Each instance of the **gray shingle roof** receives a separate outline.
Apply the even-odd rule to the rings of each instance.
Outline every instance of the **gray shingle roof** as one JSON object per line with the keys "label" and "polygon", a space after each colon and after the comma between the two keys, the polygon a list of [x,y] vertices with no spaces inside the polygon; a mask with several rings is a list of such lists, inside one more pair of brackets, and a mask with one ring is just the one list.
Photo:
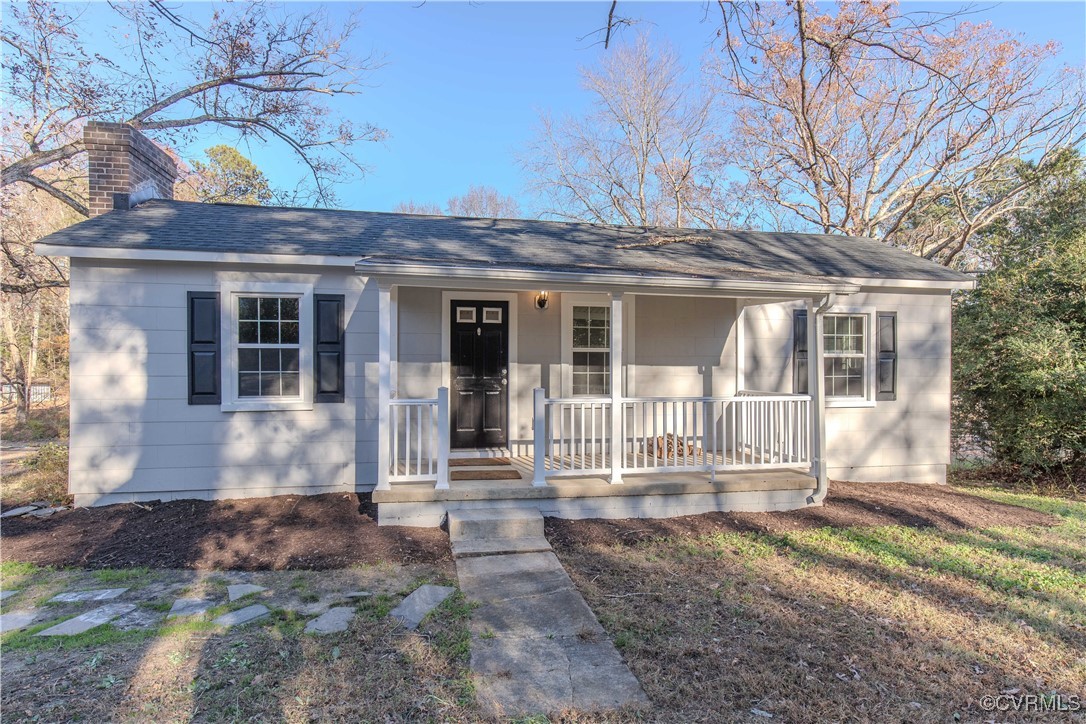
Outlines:
{"label": "gray shingle roof", "polygon": [[485,219],[317,209],[265,207],[153,200],[126,211],[114,211],[59,231],[38,242],[51,245],[123,249],[343,256],[393,262],[410,261],[510,269],[539,269],[715,279],[860,278],[953,281],[969,280],[968,276],[871,239],[830,235],[650,228],[531,220]]}

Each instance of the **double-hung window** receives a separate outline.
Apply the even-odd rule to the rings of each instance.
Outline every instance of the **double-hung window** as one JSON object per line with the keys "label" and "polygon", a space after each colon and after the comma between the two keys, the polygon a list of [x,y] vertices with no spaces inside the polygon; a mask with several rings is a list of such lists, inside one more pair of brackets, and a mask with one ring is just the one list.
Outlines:
{"label": "double-hung window", "polygon": [[308,409],[313,403],[312,359],[313,351],[313,294],[310,285],[291,283],[224,284],[223,295],[222,335],[224,346],[222,376],[223,408],[229,410]]}
{"label": "double-hung window", "polygon": [[258,296],[239,295],[234,298],[237,306],[237,394],[239,398],[264,398],[301,400],[300,358],[301,354],[300,321],[300,298],[296,296]]}
{"label": "double-hung window", "polygon": [[[865,309],[827,313],[824,317],[823,371],[827,403],[832,406],[863,406],[874,404],[875,400],[894,399],[896,388],[896,318],[893,313],[877,313],[880,325],[877,345],[873,326],[876,313]],[[797,310],[794,319],[794,391],[801,394],[808,393],[808,371],[809,355],[807,335],[807,316],[805,310]]]}
{"label": "double-hung window", "polygon": [[572,395],[601,396],[610,394],[610,367],[611,361],[610,338],[610,307],[604,306],[573,305],[572,313]]}
{"label": "double-hung window", "polygon": [[866,398],[868,394],[867,376],[868,372],[868,356],[867,334],[868,314],[826,314],[824,322],[824,369],[827,398]]}

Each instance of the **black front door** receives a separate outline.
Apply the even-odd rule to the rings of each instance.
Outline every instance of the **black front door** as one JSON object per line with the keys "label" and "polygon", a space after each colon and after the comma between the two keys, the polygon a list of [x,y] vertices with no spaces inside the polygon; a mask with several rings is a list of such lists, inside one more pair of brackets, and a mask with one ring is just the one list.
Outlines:
{"label": "black front door", "polygon": [[486,301],[455,301],[451,302],[451,426],[451,444],[452,448],[503,447],[507,446],[508,386],[508,302]]}

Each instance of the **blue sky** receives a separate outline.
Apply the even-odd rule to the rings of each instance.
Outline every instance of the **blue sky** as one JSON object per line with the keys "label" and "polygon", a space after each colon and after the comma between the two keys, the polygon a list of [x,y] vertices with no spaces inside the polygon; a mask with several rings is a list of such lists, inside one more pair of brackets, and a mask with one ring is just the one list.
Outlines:
{"label": "blue sky", "polygon": [[[579,89],[578,67],[593,64],[605,49],[582,37],[603,24],[610,2],[430,3],[336,3],[325,6],[333,18],[345,17],[361,7],[362,26],[355,38],[356,52],[382,55],[386,63],[369,78],[370,87],[363,95],[336,102],[347,117],[377,124],[390,132],[387,142],[360,146],[357,153],[370,170],[366,177],[339,187],[340,205],[353,209],[388,210],[401,200],[440,203],[476,184],[486,184],[519,198],[526,212],[533,208],[516,156],[532,136],[541,110],[559,115],[585,109],[589,100]],[[1086,2],[1023,2],[976,5],[976,18],[1016,31],[1032,42],[1059,41],[1063,46],[1061,62],[1081,66],[1086,62]],[[622,14],[639,18],[653,37],[670,41],[690,68],[696,68],[716,32],[715,15],[706,20],[702,3],[640,3],[628,1],[620,4]],[[292,187],[303,171],[279,145],[245,149],[277,185]],[[953,9],[955,3],[904,3],[908,10]],[[199,145],[186,150],[193,156],[217,139],[204,137]],[[201,10],[182,3],[181,12],[199,15]],[[287,8],[302,11],[314,6],[297,2]],[[228,134],[220,140],[234,142]]]}

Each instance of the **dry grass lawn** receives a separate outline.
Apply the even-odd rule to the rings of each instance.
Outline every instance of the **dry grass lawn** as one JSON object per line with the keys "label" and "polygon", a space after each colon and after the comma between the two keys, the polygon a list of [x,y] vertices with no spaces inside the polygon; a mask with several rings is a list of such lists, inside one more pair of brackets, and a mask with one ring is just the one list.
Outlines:
{"label": "dry grass lawn", "polygon": [[[110,623],[74,637],[41,639],[32,634],[56,622],[54,617],[23,631],[2,635],[2,709],[4,722],[61,721],[115,722],[190,721],[370,721],[397,722],[471,720],[473,692],[467,669],[469,635],[465,624],[472,608],[458,594],[449,599],[424,622],[418,633],[406,632],[387,612],[423,580],[448,583],[447,572],[420,566],[387,565],[334,572],[269,572],[254,580],[304,601],[315,599],[323,587],[344,589],[346,580],[363,585],[377,595],[358,603],[358,611],[347,633],[318,637],[302,633],[307,618],[272,603],[270,617],[227,631],[204,620],[161,620],[177,594],[197,596],[213,592],[224,601],[225,584],[215,576],[179,591],[166,584],[189,572],[149,571],[145,569],[82,571],[44,569],[9,562],[0,566],[4,588],[20,588],[19,598],[3,602],[5,610],[36,605],[53,609],[59,619],[86,608],[43,603],[58,591],[107,586],[135,586],[126,596],[159,621],[148,630],[123,630]],[[252,596],[212,610],[211,616],[254,603]]]}
{"label": "dry grass lawn", "polygon": [[974,490],[975,494],[1052,513],[1062,521],[1052,528],[1003,527],[954,533],[898,526],[808,530],[780,534],[734,533],[658,539],[631,545],[571,544],[557,553],[655,705],[653,718],[662,721],[765,721],[764,712],[784,721],[1001,721],[1021,719],[1023,714],[986,713],[979,708],[981,696],[1014,693],[1078,695],[1086,702],[1086,503],[988,490]]}

